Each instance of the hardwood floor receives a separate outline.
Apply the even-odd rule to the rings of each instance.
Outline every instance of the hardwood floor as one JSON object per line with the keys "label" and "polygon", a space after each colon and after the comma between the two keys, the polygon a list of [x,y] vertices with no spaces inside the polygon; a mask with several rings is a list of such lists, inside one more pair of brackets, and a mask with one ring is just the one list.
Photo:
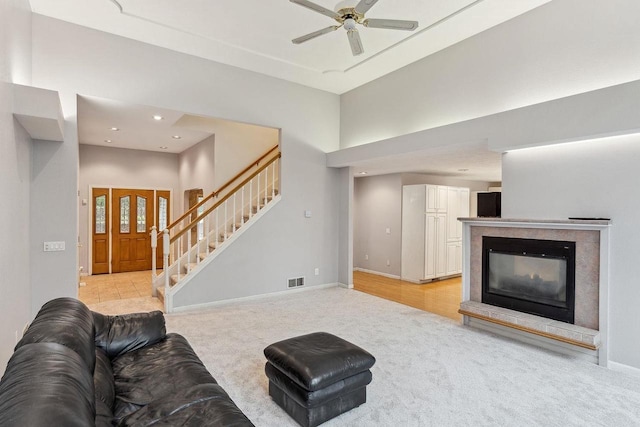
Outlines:
{"label": "hardwood floor", "polygon": [[423,310],[456,320],[461,321],[462,317],[458,312],[461,300],[462,285],[460,277],[442,280],[420,285],[413,283],[364,272],[354,271],[354,289],[363,292]]}

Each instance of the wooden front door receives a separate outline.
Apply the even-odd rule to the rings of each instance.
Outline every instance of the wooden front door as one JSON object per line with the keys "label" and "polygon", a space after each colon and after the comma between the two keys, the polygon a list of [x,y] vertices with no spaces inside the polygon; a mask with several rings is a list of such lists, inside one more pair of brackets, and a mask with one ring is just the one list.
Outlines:
{"label": "wooden front door", "polygon": [[109,189],[105,188],[94,188],[92,194],[92,207],[93,211],[92,232],[92,274],[104,274],[109,273],[109,247],[110,249],[109,240],[110,225],[109,218],[109,208],[110,204]]}
{"label": "wooden front door", "polygon": [[156,193],[156,219],[155,223],[158,231],[158,243],[156,251],[156,264],[157,268],[163,268],[163,235],[162,231],[171,223],[170,216],[170,192],[158,190]]}
{"label": "wooden front door", "polygon": [[112,273],[146,270],[151,269],[151,258],[150,233],[154,218],[154,190],[112,189],[112,218],[113,222],[112,231]]}

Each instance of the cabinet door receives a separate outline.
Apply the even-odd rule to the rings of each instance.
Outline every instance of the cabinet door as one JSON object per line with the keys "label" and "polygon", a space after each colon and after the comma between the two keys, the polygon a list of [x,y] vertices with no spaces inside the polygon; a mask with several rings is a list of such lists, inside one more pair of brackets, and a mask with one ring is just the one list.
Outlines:
{"label": "cabinet door", "polygon": [[448,188],[450,187],[442,186],[437,186],[437,212],[442,213],[443,213],[447,212]]}
{"label": "cabinet door", "polygon": [[447,206],[447,241],[449,242],[458,240],[460,238],[458,235],[458,225],[459,221],[457,220],[458,216],[460,198],[459,194],[461,189],[453,187],[448,187]]}
{"label": "cabinet door", "polygon": [[438,187],[434,185],[426,185],[426,213],[436,213],[438,210]]}
{"label": "cabinet door", "polygon": [[462,246],[461,242],[457,242],[453,243],[447,243],[447,270],[446,274],[451,275],[460,274],[462,271]]}
{"label": "cabinet door", "polygon": [[[460,188],[458,199],[459,200],[457,214],[458,217],[469,217],[470,213],[470,190],[467,188]],[[462,239],[462,224],[460,221],[456,221],[456,235],[458,239]]]}
{"label": "cabinet door", "polygon": [[425,221],[425,248],[424,271],[423,279],[432,279],[436,277],[437,237],[437,230],[438,216],[433,214],[427,214]]}
{"label": "cabinet door", "polygon": [[460,264],[457,259],[457,256],[459,244],[457,243],[447,243],[447,255],[446,253],[447,260],[447,268],[446,275],[453,275],[458,273],[458,264]]}
{"label": "cabinet door", "polygon": [[446,238],[447,216],[446,214],[438,214],[436,217],[436,221],[435,225],[436,229],[435,250],[435,277],[446,276],[446,263],[447,265],[446,256]]}
{"label": "cabinet door", "polygon": [[414,281],[418,281],[423,278],[424,271],[425,251],[425,185],[408,185],[403,187],[401,237],[401,277],[406,280]]}

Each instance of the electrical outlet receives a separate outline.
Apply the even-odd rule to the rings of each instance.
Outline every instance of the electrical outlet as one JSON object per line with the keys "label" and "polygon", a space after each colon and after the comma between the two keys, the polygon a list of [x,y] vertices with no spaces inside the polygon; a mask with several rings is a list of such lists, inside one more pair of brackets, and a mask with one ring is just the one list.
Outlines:
{"label": "electrical outlet", "polygon": [[320,273],[320,272],[319,268],[315,268],[314,273],[317,277]]}
{"label": "electrical outlet", "polygon": [[368,254],[365,254],[365,260],[368,260],[369,258]]}
{"label": "electrical outlet", "polygon": [[386,264],[388,266],[390,266],[390,260],[387,259]]}
{"label": "electrical outlet", "polygon": [[385,230],[387,235],[390,235],[391,233],[391,232],[390,228],[386,228],[386,230]]}

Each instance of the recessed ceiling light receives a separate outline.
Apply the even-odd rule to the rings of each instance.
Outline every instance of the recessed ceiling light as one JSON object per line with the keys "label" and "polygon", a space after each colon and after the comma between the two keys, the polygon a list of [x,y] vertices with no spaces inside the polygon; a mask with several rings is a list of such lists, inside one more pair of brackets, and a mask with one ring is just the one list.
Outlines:
{"label": "recessed ceiling light", "polygon": [[163,120],[164,117],[160,115],[155,115],[154,114],[153,119],[157,121]]}
{"label": "recessed ceiling light", "polygon": [[367,175],[367,172],[363,171],[363,172],[358,173],[361,175]]}
{"label": "recessed ceiling light", "polygon": [[111,131],[119,131],[120,129],[116,127],[111,127],[111,129],[110,127]]}
{"label": "recessed ceiling light", "polygon": [[159,148],[165,150],[169,148],[166,146],[160,146]]}
{"label": "recessed ceiling light", "polygon": [[104,142],[107,143],[112,143],[112,140],[108,139],[105,139]]}
{"label": "recessed ceiling light", "polygon": [[182,137],[178,135],[173,135],[172,138],[175,139],[181,139]]}

